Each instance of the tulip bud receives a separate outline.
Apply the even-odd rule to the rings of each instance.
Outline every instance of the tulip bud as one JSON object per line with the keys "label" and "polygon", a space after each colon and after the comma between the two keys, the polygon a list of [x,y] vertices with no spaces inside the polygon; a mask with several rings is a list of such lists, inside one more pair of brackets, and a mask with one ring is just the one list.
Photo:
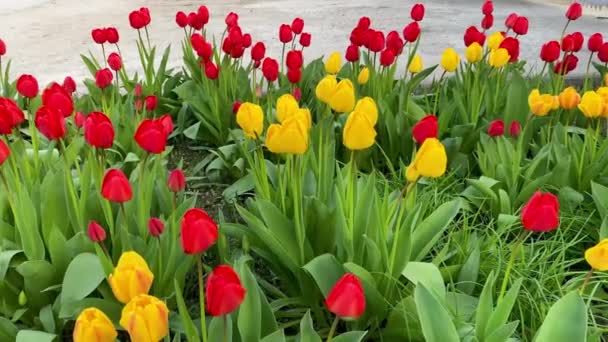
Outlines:
{"label": "tulip bud", "polygon": [[86,118],[81,111],[76,112],[76,113],[74,117],[74,123],[76,127],[81,128],[84,124]]}
{"label": "tulip bud", "polygon": [[350,62],[355,62],[359,60],[359,50],[358,46],[352,44],[348,46],[345,55],[345,59]]}
{"label": "tulip bud", "polygon": [[207,279],[205,295],[206,309],[213,316],[223,316],[229,314],[238,308],[243,301],[246,294],[246,290],[242,286],[238,275],[230,266],[222,265],[213,270]]}
{"label": "tulip bud", "polygon": [[537,191],[523,208],[521,214],[521,221],[524,228],[526,230],[534,232],[547,232],[556,229],[559,225],[559,202],[557,197],[550,193],[544,193]]}
{"label": "tulip bud", "polygon": [[65,117],[56,108],[49,106],[44,105],[38,109],[35,116],[35,124],[38,129],[47,139],[52,140],[57,140],[62,139],[65,135],[67,131],[65,121]]}
{"label": "tulip bud", "polygon": [[423,62],[421,56],[418,54],[416,54],[413,58],[408,68],[408,71],[413,74],[419,73],[423,68]]}
{"label": "tulip bud", "polygon": [[91,32],[92,39],[93,39],[95,43],[99,44],[103,44],[106,43],[107,39],[106,34],[104,29],[96,28],[98,29],[93,29]]}
{"label": "tulip bud", "polygon": [[385,67],[387,67],[393,64],[394,63],[396,58],[394,52],[390,49],[385,49],[380,55],[380,64]]}
{"label": "tulip bud", "polygon": [[158,237],[163,233],[164,229],[165,229],[164,224],[160,219],[154,217],[149,219],[148,223],[148,227],[150,234],[154,237]]}
{"label": "tulip bud", "polygon": [[574,52],[578,52],[582,49],[584,42],[584,37],[582,33],[580,32],[575,32],[571,34],[571,36],[573,39],[574,43],[573,50]]}
{"label": "tulip bud", "polygon": [[371,31],[370,34],[368,41],[368,48],[373,52],[379,52],[383,50],[385,46],[385,38],[383,32],[379,31]]}
{"label": "tulip bud", "polygon": [[84,124],[84,134],[86,142],[93,147],[104,149],[110,148],[113,144],[115,133],[112,122],[108,116],[101,112],[91,112],[86,118]]}
{"label": "tulip bud", "polygon": [[262,72],[265,78],[266,78],[268,82],[273,82],[277,80],[278,79],[279,69],[279,65],[278,63],[275,59],[268,57],[266,58],[265,58],[262,64]]}
{"label": "tulip bud", "polygon": [[184,174],[181,170],[177,169],[175,169],[169,174],[167,183],[168,187],[171,192],[179,192],[184,190],[185,189],[186,181]]}
{"label": "tulip bud", "polygon": [[231,12],[226,16],[225,20],[225,24],[229,27],[232,27],[238,25],[238,21],[239,17],[238,14],[234,13],[235,12]]}
{"label": "tulip bud", "polygon": [[117,44],[119,40],[119,35],[118,30],[114,27],[107,27],[109,28],[105,28],[105,32],[107,40],[108,43],[113,44]]}
{"label": "tulip bud", "polygon": [[518,17],[514,24],[512,29],[516,34],[521,35],[525,35],[528,33],[529,23],[528,19],[525,17],[521,16],[519,17]]}
{"label": "tulip bud", "polygon": [[122,67],[122,61],[121,56],[114,52],[108,56],[108,61],[107,59],[108,64],[112,70],[117,71],[119,71]]}
{"label": "tulip bud", "polygon": [[261,135],[263,130],[264,115],[261,106],[252,103],[246,102],[240,105],[236,115],[236,119],[237,123],[241,128],[247,137],[254,139],[258,139]]}
{"label": "tulip bud", "polygon": [[88,229],[87,231],[89,239],[94,242],[103,242],[106,238],[106,233],[103,227],[96,222],[94,221],[90,221],[88,225]]}
{"label": "tulip bud", "polygon": [[366,149],[370,147],[374,144],[377,133],[374,127],[375,123],[370,121],[367,114],[361,111],[354,111],[348,115],[343,131],[343,145],[352,151]]}
{"label": "tulip bud", "polygon": [[154,111],[157,105],[157,97],[153,95],[149,95],[151,96],[147,96],[144,101],[145,103],[146,110],[151,112]]}
{"label": "tulip bud", "polygon": [[582,113],[588,118],[595,118],[600,116],[603,114],[604,102],[602,96],[597,93],[593,91],[586,91],[583,95],[578,106]]}
{"label": "tulip bud", "polygon": [[23,290],[19,293],[18,298],[18,302],[20,306],[25,306],[27,303],[28,302],[27,297],[24,291]]}
{"label": "tulip bud", "polygon": [[492,137],[496,137],[501,136],[504,134],[505,124],[503,120],[495,120],[490,123],[490,124],[488,128],[488,135]]}
{"label": "tulip bud", "polygon": [[566,18],[569,20],[576,20],[582,16],[582,6],[579,2],[575,2],[571,4],[566,12]]}
{"label": "tulip bud", "polygon": [[302,67],[303,63],[303,58],[302,51],[300,50],[292,50],[287,53],[286,60],[286,64],[289,69],[298,69]]}
{"label": "tulip bud", "polygon": [[6,54],[6,46],[5,42],[1,39],[0,40],[0,57]]}
{"label": "tulip bud", "polygon": [[197,11],[197,16],[198,16],[200,21],[205,25],[209,22],[209,18],[210,16],[208,8],[205,6],[203,5],[199,7]]}
{"label": "tulip bud", "polygon": [[62,85],[66,92],[70,93],[71,94],[75,92],[76,88],[76,84],[73,78],[69,76],[67,76],[64,80]]}
{"label": "tulip bud", "polygon": [[438,134],[438,121],[436,115],[427,115],[418,122],[412,129],[412,134],[414,141],[418,144],[422,144],[426,139],[431,138],[437,138]]}
{"label": "tulip bud", "polygon": [[241,102],[237,101],[234,101],[233,103],[232,110],[233,114],[236,114],[238,111],[241,105]]}
{"label": "tulip bud", "polygon": [[218,78],[219,74],[219,68],[212,62],[209,62],[205,63],[205,73],[206,77],[212,80],[214,80]]}
{"label": "tulip bud", "polygon": [[441,64],[443,68],[444,68],[446,72],[454,72],[458,66],[459,64],[460,58],[459,56],[453,48],[448,48],[446,49],[445,49],[441,57]]}
{"label": "tulip bud", "polygon": [[154,277],[147,263],[140,255],[133,251],[128,251],[122,253],[114,270],[109,276],[108,281],[117,300],[122,303],[128,303],[137,296],[143,294],[147,294],[151,287]]}
{"label": "tulip bud", "polygon": [[338,73],[340,71],[341,67],[341,58],[340,53],[336,52],[333,52],[329,57],[326,63],[325,64],[325,70],[328,74],[332,74],[334,75]]}
{"label": "tulip bud", "polygon": [[464,42],[467,47],[474,43],[478,43],[481,47],[485,44],[486,37],[484,33],[479,31],[475,26],[471,26],[465,31],[464,38]]}
{"label": "tulip bud", "polygon": [[510,58],[508,51],[504,48],[498,48],[500,49],[493,50],[491,51],[488,59],[488,63],[495,68],[501,68],[507,64],[509,62]]}
{"label": "tulip bud", "polygon": [[251,56],[252,60],[257,61],[264,59],[265,53],[265,47],[264,43],[260,42],[258,42],[252,47],[251,52]]}
{"label": "tulip bud", "polygon": [[547,63],[552,63],[559,59],[560,55],[560,46],[559,42],[555,41],[551,41],[546,43],[542,47],[540,56],[543,61]]}
{"label": "tulip bud", "polygon": [[414,21],[409,24],[403,29],[403,33],[404,39],[408,42],[415,42],[418,38],[420,34],[421,30],[419,25],[417,21]]}
{"label": "tulip bud", "polygon": [[465,52],[465,56],[468,62],[472,64],[479,62],[482,58],[483,50],[482,46],[478,43],[474,42],[466,48]]}
{"label": "tulip bud", "polygon": [[366,67],[365,67],[361,69],[358,76],[357,81],[359,85],[363,85],[365,84],[369,81],[370,73],[369,69]]}
{"label": "tulip bud", "polygon": [[106,173],[103,179],[101,192],[103,197],[108,200],[113,202],[120,203],[126,202],[132,199],[132,190],[129,181],[121,170],[117,169],[109,169]]}
{"label": "tulip bud", "polygon": [[295,18],[292,23],[291,26],[291,30],[292,30],[294,34],[301,34],[303,30],[304,26],[304,20],[300,18]]}
{"label": "tulip bud", "polygon": [[311,42],[311,34],[309,33],[302,33],[299,41],[302,46],[302,47],[306,47],[310,46]]}
{"label": "tulip bud", "polygon": [[361,17],[358,22],[357,27],[363,30],[366,30],[370,28],[371,22],[370,18],[363,16],[365,17]]}
{"label": "tulip bud", "polygon": [[505,26],[509,29],[513,29],[514,26],[519,16],[515,13],[512,13],[508,15],[505,21]]}
{"label": "tulip bud", "polygon": [[293,94],[294,98],[298,101],[300,101],[302,93],[300,88],[298,87],[296,87],[293,92]]}
{"label": "tulip bud", "polygon": [[283,23],[280,27],[279,34],[279,40],[284,44],[286,44],[292,41],[293,37],[293,33],[290,25],[284,24]]}
{"label": "tulip bud", "polygon": [[201,253],[205,251],[215,243],[218,237],[218,229],[217,225],[205,211],[197,208],[193,208],[188,210],[184,215],[181,224],[181,242],[184,253],[192,255]]}
{"label": "tulip bud", "polygon": [[295,84],[296,84],[301,81],[302,72],[300,68],[294,68],[296,69],[290,68],[289,68],[287,73],[287,77],[290,83]]}
{"label": "tulip bud", "polygon": [[485,30],[487,30],[491,29],[494,23],[494,18],[492,14],[489,14],[484,16],[481,22],[481,27]]}
{"label": "tulip bud", "polygon": [[486,0],[482,6],[482,13],[487,16],[488,15],[492,15],[494,10],[493,1],[491,0]]}
{"label": "tulip bud", "polygon": [[518,121],[513,121],[510,126],[509,128],[509,132],[512,137],[516,137],[520,134],[521,130],[521,127]]}
{"label": "tulip bud", "polygon": [[511,37],[507,37],[500,43],[499,48],[503,48],[507,50],[510,57],[510,62],[514,62],[518,60],[520,51],[519,44],[519,40],[515,38]]}
{"label": "tulip bud", "polygon": [[601,62],[606,63],[608,63],[608,42],[605,42],[601,47],[598,52],[598,58]]}

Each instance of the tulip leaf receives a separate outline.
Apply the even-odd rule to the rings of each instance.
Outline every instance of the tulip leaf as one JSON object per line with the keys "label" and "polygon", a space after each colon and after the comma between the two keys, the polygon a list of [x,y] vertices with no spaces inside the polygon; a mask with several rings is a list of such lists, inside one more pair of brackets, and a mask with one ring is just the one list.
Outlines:
{"label": "tulip leaf", "polygon": [[28,330],[20,330],[16,337],[16,342],[52,342],[56,339],[56,335],[40,331]]}
{"label": "tulip leaf", "polygon": [[53,307],[49,304],[41,309],[39,315],[40,320],[43,326],[46,331],[55,331],[56,326],[52,308]]}
{"label": "tulip leaf", "polygon": [[331,341],[338,342],[358,342],[363,341],[363,340],[367,333],[366,331],[350,331],[333,338],[333,340]]}
{"label": "tulip leaf", "polygon": [[43,260],[45,256],[45,250],[44,243],[39,231],[37,210],[27,191],[20,191],[16,197],[18,199],[14,205],[16,228],[18,229],[22,244],[22,247],[29,260]]}
{"label": "tulip leaf", "polygon": [[460,210],[460,200],[454,200],[443,204],[421,222],[415,229],[412,235],[412,260],[418,261],[422,259],[431,249],[435,243]]}
{"label": "tulip leaf", "polygon": [[456,342],[460,341],[458,334],[451,317],[446,309],[428,289],[420,282],[416,285],[414,297],[424,337],[427,342]]}
{"label": "tulip leaf", "polygon": [[241,280],[243,286],[247,291],[244,299],[239,308],[237,322],[240,335],[243,342],[256,342],[260,340],[261,334],[261,313],[260,294],[258,289],[257,282],[246,263],[246,258],[241,258],[238,263],[236,268]]}
{"label": "tulip leaf", "polygon": [[284,331],[282,330],[278,330],[273,333],[265,337],[260,341],[262,342],[285,342],[285,338]]}
{"label": "tulip leaf", "polygon": [[[231,342],[233,333],[232,328],[233,324],[232,323],[231,315],[230,314],[223,316],[213,317],[210,322],[208,329],[208,341],[222,341]],[[223,336],[226,332],[227,337]]]}
{"label": "tulip leaf", "polygon": [[439,299],[445,299],[446,290],[444,284],[443,279],[439,270],[435,264],[419,262],[409,262],[406,266],[402,273],[407,279],[416,285],[420,284],[420,283],[424,285],[426,289],[432,290]]}
{"label": "tulip leaf", "polygon": [[177,279],[175,279],[174,283],[176,299],[181,322],[183,324],[188,342],[196,342],[200,341],[197,330],[194,324],[190,315],[187,307],[183,298],[181,288]]}
{"label": "tulip leaf", "polygon": [[9,319],[2,317],[0,317],[0,341],[10,341],[14,340],[19,330]]}
{"label": "tulip leaf", "polygon": [[329,254],[325,254],[315,258],[302,267],[309,272],[316,282],[324,296],[326,298],[331,290],[337,282],[345,273],[343,266],[338,262],[334,255]]}
{"label": "tulip leaf", "polygon": [[457,288],[464,293],[471,295],[473,293],[478,277],[480,265],[480,249],[478,245],[475,245],[471,253],[462,267],[459,273],[458,279]]}
{"label": "tulip leaf", "polygon": [[86,297],[94,291],[105,278],[105,273],[97,255],[89,253],[81,253],[74,258],[67,268],[63,281],[61,296],[61,303],[63,304],[80,300]]}
{"label": "tulip leaf", "polygon": [[3,281],[10,266],[11,261],[13,257],[23,251],[21,250],[7,250],[9,251],[4,251],[0,252],[0,281]]}
{"label": "tulip leaf", "polygon": [[310,311],[307,312],[300,322],[300,330],[298,342],[322,342],[320,337],[315,330],[313,324],[312,319],[310,315]]}
{"label": "tulip leaf", "polygon": [[577,291],[572,291],[564,296],[551,307],[545,319],[536,336],[535,342],[558,342],[585,341],[587,334],[587,308],[582,298]]}

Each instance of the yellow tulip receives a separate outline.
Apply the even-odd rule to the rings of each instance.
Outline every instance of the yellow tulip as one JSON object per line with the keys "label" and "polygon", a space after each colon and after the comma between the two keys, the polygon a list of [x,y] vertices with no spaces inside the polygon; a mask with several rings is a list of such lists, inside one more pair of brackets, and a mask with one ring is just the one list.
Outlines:
{"label": "yellow tulip", "polygon": [[272,124],[268,129],[266,137],[266,146],[271,152],[279,154],[303,154],[308,150],[309,138],[308,129],[305,121],[294,116],[292,116],[286,120],[281,124]]}
{"label": "yellow tulip", "polygon": [[117,336],[117,333],[111,321],[103,312],[96,308],[87,308],[81,312],[76,321],[73,333],[73,338],[74,342],[114,342]]}
{"label": "yellow tulip", "polygon": [[366,149],[373,145],[377,134],[375,130],[374,125],[369,119],[369,114],[364,112],[354,111],[347,118],[343,131],[343,145],[352,150],[361,150]]}
{"label": "yellow tulip", "polygon": [[364,97],[358,101],[355,107],[354,112],[360,112],[366,115],[372,126],[376,125],[378,118],[378,109],[375,101],[370,97]]}
{"label": "yellow tulip", "polygon": [[561,92],[559,96],[559,101],[561,108],[570,110],[576,108],[580,102],[580,96],[574,87],[568,87]]}
{"label": "yellow tulip", "polygon": [[489,55],[489,64],[495,68],[501,68],[509,62],[510,58],[510,56],[507,50],[503,48],[499,48],[499,49],[492,50]]}
{"label": "yellow tulip", "polygon": [[355,104],[355,96],[354,87],[352,83],[349,79],[342,79],[337,85],[336,90],[331,97],[329,104],[334,111],[340,113],[344,113],[352,111]]}
{"label": "yellow tulip", "polygon": [[294,112],[290,118],[293,118],[302,122],[306,128],[306,129],[310,129],[312,126],[312,116],[310,110],[307,108],[300,108]]}
{"label": "yellow tulip", "polygon": [[604,106],[604,110],[602,116],[607,117],[608,117],[608,86],[606,87],[602,87],[598,88],[596,92],[603,98]]}
{"label": "yellow tulip", "polygon": [[168,335],[168,321],[169,311],[165,303],[157,298],[149,295],[142,294],[134,298],[123,308],[120,321],[120,325],[128,332],[132,342],[158,342]]}
{"label": "yellow tulip", "polygon": [[448,48],[444,50],[444,51],[441,58],[441,66],[448,72],[454,72],[458,66],[459,64],[460,58],[459,56],[453,48]]}
{"label": "yellow tulip", "polygon": [[409,182],[416,182],[420,176],[433,178],[440,177],[445,174],[447,166],[447,157],[445,148],[439,140],[435,138],[426,138],[418,152],[417,152],[413,161],[408,167],[406,171],[406,177]]}
{"label": "yellow tulip", "polygon": [[594,269],[600,271],[608,271],[608,239],[604,239],[595,246],[590,248],[585,251],[585,258],[588,264]]}
{"label": "yellow tulip", "polygon": [[418,54],[416,54],[413,58],[409,66],[408,71],[413,74],[418,73],[423,70],[423,62],[421,56]]}
{"label": "yellow tulip", "polygon": [[260,106],[249,102],[245,102],[240,106],[236,116],[237,123],[241,128],[244,132],[246,136],[251,138],[256,139],[262,134],[263,129],[264,115],[261,107]]}
{"label": "yellow tulip", "polygon": [[118,301],[122,303],[127,303],[135,297],[141,294],[147,294],[152,284],[154,277],[146,262],[140,255],[133,251],[123,252],[113,273],[109,277],[109,283],[114,294]]}
{"label": "yellow tulip", "polygon": [[488,47],[492,50],[494,50],[498,49],[505,38],[503,34],[500,32],[496,32],[494,33],[488,37],[487,43]]}
{"label": "yellow tulip", "polygon": [[553,109],[555,109],[555,105],[559,106],[559,100],[555,97],[549,94],[543,94],[541,95],[538,89],[534,89],[530,94],[528,98],[528,103],[531,111],[534,115],[541,116],[545,116]]}
{"label": "yellow tulip", "polygon": [[585,116],[589,118],[594,118],[598,117],[602,115],[604,111],[604,99],[600,95],[593,91],[588,91],[583,94],[582,98],[578,107]]}
{"label": "yellow tulip", "polygon": [[331,75],[328,75],[321,80],[317,85],[315,92],[318,99],[324,103],[329,104],[334,93],[336,92],[338,83],[335,76]]}
{"label": "yellow tulip", "polygon": [[466,48],[465,52],[465,56],[468,62],[472,64],[476,63],[480,61],[482,57],[483,50],[482,46],[478,43],[474,42]]}
{"label": "yellow tulip", "polygon": [[325,69],[327,73],[335,75],[336,74],[340,71],[341,65],[341,56],[339,52],[333,52],[329,57],[325,65]]}
{"label": "yellow tulip", "polygon": [[277,118],[279,122],[283,122],[286,118],[294,114],[295,111],[299,109],[299,105],[297,100],[290,94],[284,94],[277,99],[277,105],[276,112]]}
{"label": "yellow tulip", "polygon": [[363,67],[359,73],[357,81],[358,81],[358,84],[362,85],[366,84],[369,80],[370,74],[369,70],[367,67]]}

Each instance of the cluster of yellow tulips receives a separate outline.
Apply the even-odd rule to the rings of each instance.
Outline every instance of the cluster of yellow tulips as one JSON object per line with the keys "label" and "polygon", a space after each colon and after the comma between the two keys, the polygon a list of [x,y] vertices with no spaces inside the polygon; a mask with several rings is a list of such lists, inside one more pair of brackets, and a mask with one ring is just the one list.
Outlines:
{"label": "cluster of yellow tulips", "polygon": [[[108,280],[114,295],[121,303],[126,304],[121,312],[120,324],[130,335],[131,341],[138,342],[156,342],[168,335],[168,321],[169,311],[165,303],[159,299],[148,294],[153,282],[154,276],[145,260],[137,252],[129,251],[122,254],[116,267]],[[113,342],[117,338],[117,333],[110,319],[99,309],[91,307],[82,311],[77,318],[73,336],[75,342]]]}
{"label": "cluster of yellow tulips", "polygon": [[530,94],[528,98],[528,102],[532,113],[537,116],[546,116],[551,110],[555,110],[561,108],[566,110],[579,109],[586,118],[608,117],[608,86],[598,88],[596,91],[586,91],[581,97],[574,87],[569,87],[565,89],[557,96],[549,94],[541,94],[538,89],[534,89]]}

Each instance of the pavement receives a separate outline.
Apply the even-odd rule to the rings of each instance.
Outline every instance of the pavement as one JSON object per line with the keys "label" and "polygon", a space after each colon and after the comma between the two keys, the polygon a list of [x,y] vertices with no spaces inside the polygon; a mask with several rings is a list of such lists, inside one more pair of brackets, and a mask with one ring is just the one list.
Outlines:
{"label": "pavement", "polygon": [[[8,55],[2,60],[5,66],[6,57],[12,59],[12,78],[26,72],[35,75],[43,84],[55,80],[61,81],[67,74],[79,80],[90,76],[79,56],[91,52],[100,58],[102,50],[92,42],[90,31],[94,27],[116,26],[121,34],[120,45],[126,65],[131,70],[139,62],[135,45],[136,31],[129,27],[128,16],[130,11],[141,6],[149,6],[152,17],[150,33],[153,44],[163,48],[169,44],[174,47],[169,65],[179,66],[181,55],[180,42],[185,33],[174,22],[176,10],[193,11],[202,3],[189,0],[158,0],[152,1],[132,0],[0,0],[0,37],[7,43]],[[416,1],[390,0],[210,0],[204,3],[210,8],[211,18],[207,31],[219,39],[224,28],[224,16],[231,11],[239,13],[242,31],[251,33],[254,41],[264,41],[272,57],[280,58],[281,45],[278,39],[278,27],[298,16],[305,20],[305,31],[312,33],[312,45],[303,52],[308,60],[337,51],[344,52],[348,42],[349,33],[362,15],[372,18],[372,26],[377,29],[402,31],[403,27],[410,22],[409,10]],[[464,52],[463,33],[469,25],[479,25],[482,15],[480,10],[481,0],[426,0],[426,17],[422,23],[423,35],[419,50],[426,66],[438,63],[443,49],[452,47]],[[528,61],[530,69],[540,69],[539,57],[541,45],[548,40],[559,39],[565,22],[563,0],[554,0],[554,4],[513,0],[495,0],[495,30],[502,30],[504,20],[511,11],[530,18],[529,34],[521,38],[521,57]],[[598,31],[608,36],[608,20],[597,18],[597,11],[572,23],[568,31],[581,31],[586,37]],[[581,62],[575,74],[582,75],[588,54],[579,55]]]}

